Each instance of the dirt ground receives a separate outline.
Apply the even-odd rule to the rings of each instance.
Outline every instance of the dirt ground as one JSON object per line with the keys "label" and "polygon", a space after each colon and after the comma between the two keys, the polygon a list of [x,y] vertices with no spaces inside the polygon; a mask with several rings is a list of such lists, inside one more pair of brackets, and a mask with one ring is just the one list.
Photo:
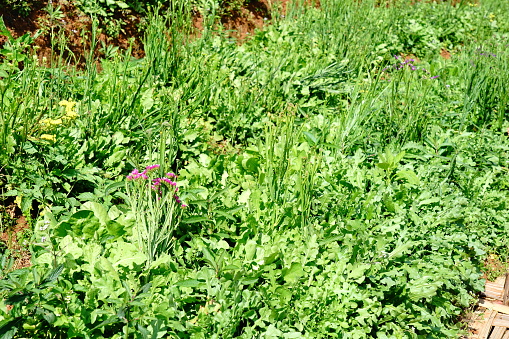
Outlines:
{"label": "dirt ground", "polygon": [[[51,15],[47,11],[48,1],[37,2],[29,15],[25,17],[14,13],[4,8],[0,8],[0,15],[3,19],[7,28],[15,39],[27,33],[36,38],[34,43],[40,60],[44,59],[49,60],[56,55],[62,55],[66,61],[79,66],[84,63],[86,53],[89,53],[90,45],[90,35],[92,24],[91,18],[85,15],[68,0],[52,0],[52,6],[57,14]],[[270,22],[271,16],[271,3],[284,11],[288,0],[281,0],[277,2],[266,0],[250,0],[246,6],[222,16],[219,21],[230,34],[242,41],[250,36],[255,30]],[[104,46],[117,46],[123,51],[132,46],[132,57],[139,58],[144,56],[142,39],[143,35],[143,17],[133,12],[124,12],[112,18],[124,23],[116,36],[106,34],[107,29],[102,27],[97,38],[98,42],[94,53],[96,57],[104,56]],[[195,33],[198,37],[203,27],[203,20],[200,14],[197,10],[193,12],[193,25]],[[65,35],[65,45],[60,44],[58,36]],[[0,47],[8,39],[4,36],[0,36]]]}

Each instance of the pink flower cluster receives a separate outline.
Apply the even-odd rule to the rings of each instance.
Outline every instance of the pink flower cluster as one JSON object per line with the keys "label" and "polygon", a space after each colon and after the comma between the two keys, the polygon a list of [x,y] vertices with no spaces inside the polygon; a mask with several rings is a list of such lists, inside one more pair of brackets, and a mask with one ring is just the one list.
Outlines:
{"label": "pink flower cluster", "polygon": [[[416,66],[413,64],[416,60],[409,58],[411,59],[406,59],[402,61],[391,66],[386,67],[381,71],[388,73],[388,71],[393,70],[401,70],[405,68],[409,68],[413,71],[421,71],[424,73],[422,77],[423,79],[436,79],[440,77],[438,75],[429,77],[427,78],[427,76],[431,75],[430,71],[429,71],[425,68],[420,68]],[[397,55],[393,55],[396,60],[400,60],[401,56]]]}
{"label": "pink flower cluster", "polygon": [[150,165],[145,168],[141,173],[136,169],[133,170],[130,175],[127,176],[127,180],[135,180],[140,178],[144,179],[148,179],[147,173],[151,171],[160,167],[160,165],[156,164],[152,165]]}
{"label": "pink flower cluster", "polygon": [[[152,185],[149,187],[158,194],[158,200],[162,194],[162,186],[165,185],[173,188],[175,193],[179,190],[176,182],[171,179],[177,180],[177,175],[173,173],[166,173],[166,176],[158,178],[152,179]],[[141,173],[138,169],[134,169],[127,177],[127,180],[131,181],[140,179],[147,180],[149,179],[148,173],[156,169],[160,168],[160,164],[148,165]],[[187,207],[187,205],[183,203],[177,194],[174,194],[174,198],[178,204],[181,204],[181,207]]]}

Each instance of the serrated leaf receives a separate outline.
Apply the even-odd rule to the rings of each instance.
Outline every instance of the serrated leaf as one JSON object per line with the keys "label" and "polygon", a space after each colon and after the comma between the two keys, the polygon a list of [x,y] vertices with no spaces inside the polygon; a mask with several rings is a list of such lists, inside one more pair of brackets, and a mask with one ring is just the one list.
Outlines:
{"label": "serrated leaf", "polygon": [[250,195],[251,195],[251,191],[252,190],[248,189],[244,191],[239,195],[238,202],[240,204],[248,204]]}
{"label": "serrated leaf", "polygon": [[52,282],[56,280],[60,275],[62,272],[64,268],[64,264],[60,264],[48,274],[48,276],[44,279],[43,284]]}
{"label": "serrated leaf", "polygon": [[418,206],[433,204],[433,203],[440,202],[441,199],[439,197],[436,197],[432,198],[423,200],[420,202],[419,202]]}
{"label": "serrated leaf", "polygon": [[393,259],[391,258],[397,257],[404,252],[411,248],[415,243],[415,242],[410,241],[408,242],[403,244],[399,246],[395,249],[388,255],[388,259]]}

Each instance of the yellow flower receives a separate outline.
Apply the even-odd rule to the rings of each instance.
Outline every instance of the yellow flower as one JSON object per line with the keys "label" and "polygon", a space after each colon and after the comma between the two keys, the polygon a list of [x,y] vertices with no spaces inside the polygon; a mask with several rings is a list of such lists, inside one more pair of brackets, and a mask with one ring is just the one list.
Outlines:
{"label": "yellow flower", "polygon": [[55,135],[43,134],[39,137],[43,140],[51,141],[56,142],[56,137]]}
{"label": "yellow flower", "polygon": [[61,118],[71,120],[77,118],[79,116],[76,112],[72,111],[70,112],[68,112]]}
{"label": "yellow flower", "polygon": [[58,118],[59,119],[53,119],[47,118],[42,120],[41,123],[47,125],[57,125],[62,124],[62,119]]}
{"label": "yellow flower", "polygon": [[59,102],[60,107],[61,106],[65,106],[66,107],[66,111],[72,111],[74,107],[76,104],[76,102],[72,101],[63,100]]}
{"label": "yellow flower", "polygon": [[63,100],[59,102],[59,105],[65,107],[66,114],[62,117],[65,119],[69,119],[70,120],[74,119],[78,117],[78,115],[75,111],[74,108],[77,103],[73,101],[71,101]]}
{"label": "yellow flower", "polygon": [[76,102],[72,101],[63,100],[59,102],[59,105],[65,107],[66,113],[72,112],[74,111],[74,107],[76,104]]}
{"label": "yellow flower", "polygon": [[22,197],[23,196],[19,195],[17,197],[16,195],[15,201],[16,205],[21,209]]}

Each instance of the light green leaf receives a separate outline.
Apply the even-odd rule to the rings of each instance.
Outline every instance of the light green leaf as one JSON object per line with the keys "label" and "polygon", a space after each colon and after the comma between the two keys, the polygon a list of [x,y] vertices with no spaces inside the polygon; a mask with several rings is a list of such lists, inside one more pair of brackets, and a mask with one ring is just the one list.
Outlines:
{"label": "light green leaf", "polygon": [[245,261],[249,261],[253,260],[256,250],[257,244],[255,240],[250,239],[250,240],[247,241],[244,247],[245,247]]}
{"label": "light green leaf", "polygon": [[82,209],[85,210],[91,210],[100,222],[102,226],[106,226],[106,225],[110,220],[107,211],[103,205],[99,203],[91,201],[87,201],[89,202],[84,203]]}
{"label": "light green leaf", "polygon": [[187,279],[189,280],[185,280],[177,282],[176,285],[182,287],[197,287],[201,284],[200,283],[198,280],[191,279]]}
{"label": "light green leaf", "polygon": [[141,104],[145,112],[146,111],[147,111],[153,107],[154,103],[153,94],[154,88],[151,87],[143,92],[141,98]]}
{"label": "light green leaf", "polygon": [[250,189],[246,189],[248,190],[243,191],[240,195],[238,199],[238,203],[241,204],[247,204],[249,202],[249,198],[251,194],[251,190]]}
{"label": "light green leaf", "polygon": [[303,276],[304,272],[302,265],[299,263],[295,262],[293,263],[292,263],[290,268],[288,269],[283,270],[283,279],[290,283],[294,283],[296,282]]}
{"label": "light green leaf", "polygon": [[399,179],[403,179],[407,180],[407,182],[413,185],[419,185],[420,183],[420,181],[417,175],[413,171],[409,170],[408,170],[397,171],[396,175]]}

